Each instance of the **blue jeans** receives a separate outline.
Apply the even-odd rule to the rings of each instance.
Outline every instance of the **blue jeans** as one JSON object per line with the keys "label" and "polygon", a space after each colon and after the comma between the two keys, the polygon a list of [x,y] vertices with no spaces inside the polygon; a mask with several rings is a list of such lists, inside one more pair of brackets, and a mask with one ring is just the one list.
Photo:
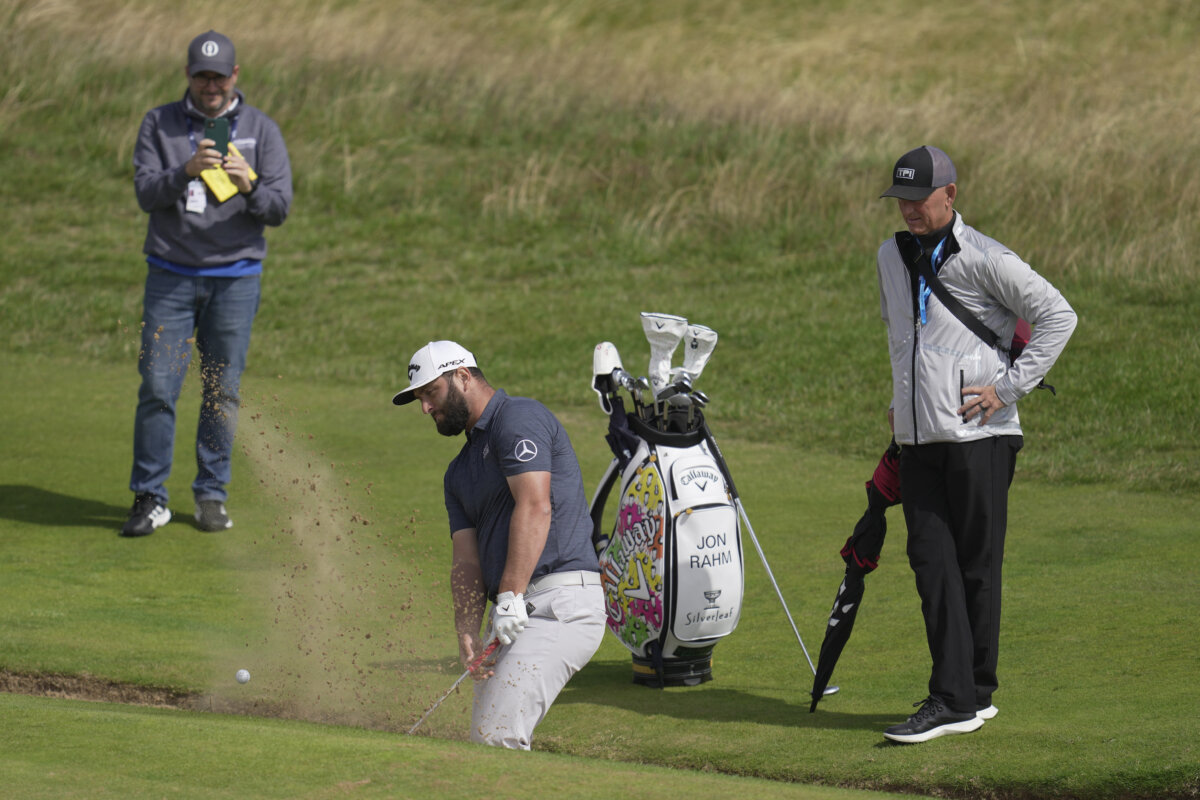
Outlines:
{"label": "blue jeans", "polygon": [[252,324],[261,300],[260,275],[229,278],[192,278],[149,265],[145,288],[139,371],[142,377],[135,420],[131,491],[152,494],[165,506],[169,498],[165,485],[171,469],[176,419],[175,408],[191,357],[190,339],[194,336],[201,361],[202,400],[196,439],[197,474],[192,488],[196,500],[225,500],[231,475],[231,458],[240,402],[239,387],[250,341]]}

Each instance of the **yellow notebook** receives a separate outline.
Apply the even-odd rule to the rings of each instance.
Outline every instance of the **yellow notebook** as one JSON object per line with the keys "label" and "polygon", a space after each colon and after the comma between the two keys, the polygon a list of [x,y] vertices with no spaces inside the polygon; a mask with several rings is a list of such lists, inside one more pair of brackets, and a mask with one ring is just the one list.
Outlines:
{"label": "yellow notebook", "polygon": [[[238,189],[232,182],[225,170],[219,165],[202,171],[201,176],[216,198],[218,202],[224,202],[238,193]],[[241,153],[234,144],[230,143],[229,150],[231,154],[241,157]],[[258,176],[251,167],[248,174],[251,181],[256,180]]]}

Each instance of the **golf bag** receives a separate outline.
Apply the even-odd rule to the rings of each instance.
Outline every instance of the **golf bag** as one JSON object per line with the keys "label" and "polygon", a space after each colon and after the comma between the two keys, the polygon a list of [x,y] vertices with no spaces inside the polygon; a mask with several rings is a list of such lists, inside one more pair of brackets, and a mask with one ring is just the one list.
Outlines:
{"label": "golf bag", "polygon": [[[712,680],[712,652],[716,643],[735,629],[741,612],[743,591],[743,555],[736,494],[725,463],[705,423],[703,410],[708,398],[692,386],[716,344],[716,332],[671,315],[642,314],[642,322],[651,346],[650,378],[635,379],[624,370],[614,346],[606,342],[596,347],[593,363],[593,387],[609,420],[607,439],[614,456],[592,499],[593,542],[597,550],[610,630],[632,653],[634,682],[657,687],[695,685]],[[605,530],[604,507],[615,486],[618,490],[615,521]],[[687,341],[683,369],[670,370],[670,359],[678,343]],[[627,415],[618,388],[625,389],[634,405],[634,413]]]}
{"label": "golf bag", "polygon": [[[709,444],[702,412],[689,413],[691,429],[664,432],[635,415],[626,415],[621,398],[613,397],[609,439],[615,455],[592,500],[593,539],[599,558],[609,629],[632,653],[634,682],[654,686],[691,686],[712,680],[712,651],[717,642],[734,631],[741,611],[743,591],[743,561],[739,521],[725,467]],[[610,532],[602,531],[604,508],[614,486],[618,486],[615,522]]]}
{"label": "golf bag", "polygon": [[[711,680],[712,647],[736,628],[742,608],[744,576],[741,531],[748,533],[810,668],[817,673],[752,526],[724,458],[703,416],[709,398],[694,387],[717,343],[716,331],[674,315],[642,312],[642,326],[651,348],[649,376],[635,379],[623,367],[614,344],[605,341],[595,347],[592,385],[609,420],[607,439],[614,457],[595,494],[590,508],[611,632],[633,653],[634,681],[647,685],[695,685]],[[620,498],[611,534],[604,531],[603,514],[607,498],[619,481]],[[671,357],[679,343],[685,343],[682,368],[671,368]],[[633,401],[634,414],[626,414],[619,388]]]}

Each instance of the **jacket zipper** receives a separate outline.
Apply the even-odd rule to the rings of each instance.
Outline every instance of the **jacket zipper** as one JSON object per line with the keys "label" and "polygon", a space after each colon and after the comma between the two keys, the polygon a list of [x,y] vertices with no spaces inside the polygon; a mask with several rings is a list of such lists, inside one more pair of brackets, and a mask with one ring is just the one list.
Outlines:
{"label": "jacket zipper", "polygon": [[910,392],[911,396],[910,403],[912,414],[914,444],[920,444],[919,437],[917,407],[917,358],[921,327],[918,296],[920,291],[919,282],[916,276],[910,272],[910,284],[912,291],[912,315],[914,331],[910,369]]}

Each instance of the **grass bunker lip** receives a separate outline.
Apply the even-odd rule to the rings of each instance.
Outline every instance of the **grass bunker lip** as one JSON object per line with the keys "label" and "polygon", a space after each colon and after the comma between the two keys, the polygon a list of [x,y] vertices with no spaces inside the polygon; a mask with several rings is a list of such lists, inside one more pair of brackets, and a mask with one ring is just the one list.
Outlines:
{"label": "grass bunker lip", "polygon": [[199,705],[201,694],[162,688],[125,684],[90,676],[78,676],[47,674],[35,674],[0,671],[0,691],[9,693],[79,700],[192,710],[206,710]]}

